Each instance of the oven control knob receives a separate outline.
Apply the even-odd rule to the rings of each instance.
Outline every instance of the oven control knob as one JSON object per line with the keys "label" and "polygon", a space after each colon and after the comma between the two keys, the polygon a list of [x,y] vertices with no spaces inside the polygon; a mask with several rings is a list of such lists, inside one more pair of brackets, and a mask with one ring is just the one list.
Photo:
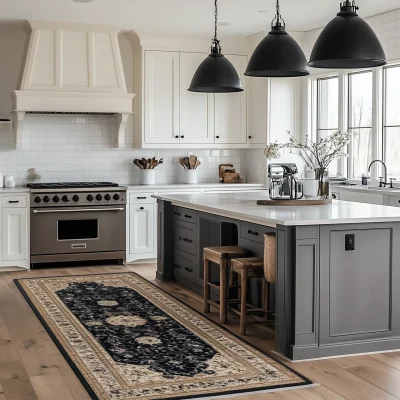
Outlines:
{"label": "oven control knob", "polygon": [[103,198],[104,197],[100,194],[97,194],[96,196],[96,200],[101,201]]}
{"label": "oven control knob", "polygon": [[93,201],[94,199],[93,195],[88,195],[87,198],[88,201]]}
{"label": "oven control knob", "polygon": [[54,196],[53,199],[54,202],[57,203],[61,200],[60,199],[59,196]]}
{"label": "oven control knob", "polygon": [[115,194],[113,197],[113,199],[117,201],[120,200],[120,195],[119,194]]}
{"label": "oven control knob", "polygon": [[65,202],[69,202],[70,200],[69,196],[65,195],[62,197],[62,200]]}
{"label": "oven control knob", "polygon": [[48,196],[44,196],[43,199],[44,202],[46,203],[50,202],[50,197]]}
{"label": "oven control knob", "polygon": [[74,195],[72,199],[73,199],[74,202],[78,202],[80,198],[79,197],[78,195]]}
{"label": "oven control knob", "polygon": [[104,197],[105,200],[110,201],[111,199],[111,198],[110,194],[106,194]]}
{"label": "oven control knob", "polygon": [[41,202],[41,198],[38,196],[37,195],[34,199],[35,204],[36,203],[40,203]]}

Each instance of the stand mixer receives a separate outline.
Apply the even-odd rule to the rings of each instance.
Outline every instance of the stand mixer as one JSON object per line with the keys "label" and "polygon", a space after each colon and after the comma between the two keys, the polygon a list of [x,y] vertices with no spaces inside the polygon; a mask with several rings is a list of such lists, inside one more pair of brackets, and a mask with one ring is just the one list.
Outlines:
{"label": "stand mixer", "polygon": [[281,164],[269,164],[268,169],[268,176],[270,180],[269,194],[271,200],[297,200],[302,199],[304,195],[303,190],[303,185],[296,180],[295,176],[298,172],[297,164],[291,163],[283,163]]}

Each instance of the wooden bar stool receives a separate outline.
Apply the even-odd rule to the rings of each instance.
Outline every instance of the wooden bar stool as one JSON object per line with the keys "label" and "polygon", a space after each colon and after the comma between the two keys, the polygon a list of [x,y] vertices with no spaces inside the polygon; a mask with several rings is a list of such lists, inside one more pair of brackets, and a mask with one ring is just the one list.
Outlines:
{"label": "wooden bar stool", "polygon": [[[203,254],[204,264],[204,313],[210,313],[210,304],[220,309],[220,322],[225,324],[227,320],[227,306],[228,302],[227,295],[228,288],[227,287],[227,272],[231,265],[231,259],[236,258],[245,257],[248,253],[246,250],[238,246],[224,246],[220,247],[210,247],[204,248]],[[210,278],[211,274],[211,262],[218,264],[220,271],[220,280],[219,284],[211,282]],[[213,287],[219,290],[220,300],[219,304],[210,299],[210,288]]]}
{"label": "wooden bar stool", "polygon": [[263,301],[264,305],[263,308],[259,308],[247,303],[248,280],[254,278],[264,278],[264,260],[261,258],[239,258],[237,259],[232,259],[231,262],[232,271],[238,274],[240,278],[241,287],[240,304],[240,310],[231,309],[231,310],[240,316],[240,334],[245,336],[246,332],[247,315],[253,313],[267,313],[265,298],[266,283],[263,279]]}

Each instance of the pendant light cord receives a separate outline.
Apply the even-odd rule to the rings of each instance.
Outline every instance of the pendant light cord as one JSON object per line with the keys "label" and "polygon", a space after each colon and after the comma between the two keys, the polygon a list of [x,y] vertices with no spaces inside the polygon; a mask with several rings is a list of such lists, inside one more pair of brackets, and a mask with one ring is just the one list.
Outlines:
{"label": "pendant light cord", "polygon": [[280,13],[280,7],[279,0],[277,0],[276,3],[276,14],[274,18],[271,23],[271,25],[272,29],[277,28],[281,28],[285,29],[285,22]]}
{"label": "pendant light cord", "polygon": [[214,39],[213,37],[211,51],[213,53],[221,53],[222,50],[220,44],[220,40],[218,40],[218,0],[215,0],[215,8],[214,10],[215,24]]}

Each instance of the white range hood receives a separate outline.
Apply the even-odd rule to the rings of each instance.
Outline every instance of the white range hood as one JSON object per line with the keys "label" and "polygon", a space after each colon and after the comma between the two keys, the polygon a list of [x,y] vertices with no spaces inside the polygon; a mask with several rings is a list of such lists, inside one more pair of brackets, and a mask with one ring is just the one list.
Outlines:
{"label": "white range hood", "polygon": [[114,27],[68,23],[34,21],[30,21],[32,31],[22,80],[21,89],[14,92],[13,117],[13,127],[17,148],[22,144],[23,121],[27,113],[86,114],[96,114],[115,115],[118,126],[117,135],[115,142],[116,147],[123,147],[125,143],[125,129],[128,116],[133,113],[133,102],[134,94],[128,94],[124,74],[118,38],[119,29]]}

